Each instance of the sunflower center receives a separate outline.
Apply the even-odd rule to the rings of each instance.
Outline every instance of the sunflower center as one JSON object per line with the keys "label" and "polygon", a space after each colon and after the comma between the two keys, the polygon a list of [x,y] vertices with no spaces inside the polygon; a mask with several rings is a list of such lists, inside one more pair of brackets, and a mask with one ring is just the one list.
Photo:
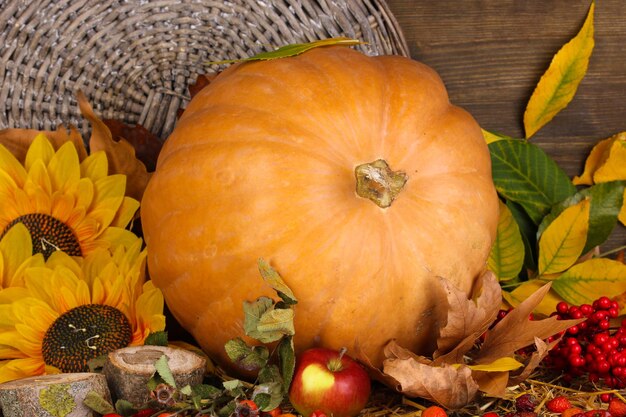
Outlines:
{"label": "sunflower center", "polygon": [[132,339],[132,331],[130,323],[124,314],[117,309],[107,305],[89,304],[73,308],[57,318],[47,331],[42,341],[42,353],[45,364],[55,366],[63,372],[85,372],[89,370],[88,361],[117,349],[128,346]]}
{"label": "sunflower center", "polygon": [[71,228],[61,221],[49,215],[41,213],[34,213],[21,216],[15,219],[6,226],[0,238],[13,226],[18,223],[24,224],[30,232],[33,244],[33,255],[39,253],[43,254],[46,260],[55,251],[60,250],[65,252],[71,256],[81,256],[82,254],[79,242]]}

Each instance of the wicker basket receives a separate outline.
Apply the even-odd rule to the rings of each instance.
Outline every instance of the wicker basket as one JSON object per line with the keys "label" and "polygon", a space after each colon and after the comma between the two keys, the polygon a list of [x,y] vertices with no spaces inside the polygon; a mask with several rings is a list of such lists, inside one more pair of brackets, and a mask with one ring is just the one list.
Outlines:
{"label": "wicker basket", "polygon": [[408,55],[408,49],[396,21],[383,0],[71,0],[0,0],[0,107],[0,128],[13,127],[50,130],[61,124],[78,126],[86,135],[88,127],[80,116],[75,97],[79,88],[86,94],[99,116],[142,125],[163,139],[173,130],[178,109],[189,99],[187,87],[195,81],[198,74],[210,73],[220,69],[207,62],[246,57],[287,44],[339,36],[355,38],[368,42],[361,49],[370,55],[387,54]]}

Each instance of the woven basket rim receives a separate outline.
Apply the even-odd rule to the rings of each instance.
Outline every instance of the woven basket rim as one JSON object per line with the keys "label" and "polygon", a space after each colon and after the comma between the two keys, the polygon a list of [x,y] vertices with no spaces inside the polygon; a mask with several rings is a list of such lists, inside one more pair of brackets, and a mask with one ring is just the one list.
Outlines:
{"label": "woven basket rim", "polygon": [[391,54],[409,56],[409,50],[401,28],[384,0],[101,0],[97,4],[87,0],[39,0],[35,2],[20,0],[5,0],[0,16],[0,44],[4,45],[0,62],[0,129],[13,128],[52,130],[62,125],[76,125],[84,136],[88,134],[89,126],[82,118],[75,98],[78,90],[84,93],[100,117],[141,125],[163,139],[170,133],[177,119],[177,113],[189,100],[188,86],[193,83],[199,74],[215,71],[209,62],[235,58],[243,58],[287,44],[340,36],[355,38],[366,42],[357,48],[370,55]]}

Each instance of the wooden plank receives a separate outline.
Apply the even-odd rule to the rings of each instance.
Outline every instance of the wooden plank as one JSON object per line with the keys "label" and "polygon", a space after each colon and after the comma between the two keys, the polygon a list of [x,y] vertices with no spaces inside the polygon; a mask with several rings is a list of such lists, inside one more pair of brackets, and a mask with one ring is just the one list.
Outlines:
{"label": "wooden plank", "polygon": [[[477,1],[440,0],[436,1],[414,0],[388,0],[389,6],[402,28],[413,58],[428,64],[438,71],[447,87],[452,102],[469,110],[484,128],[517,137],[523,137],[523,115],[526,104],[540,77],[547,68],[553,56],[581,27],[590,5],[590,1],[545,0],[487,0]],[[622,0],[604,0],[596,3],[595,18],[595,46],[588,71],[572,103],[531,139],[553,157],[570,177],[581,173],[588,153],[596,142],[626,129],[626,107],[623,103],[626,90],[626,2]],[[626,229],[620,225],[603,249],[626,245]]]}

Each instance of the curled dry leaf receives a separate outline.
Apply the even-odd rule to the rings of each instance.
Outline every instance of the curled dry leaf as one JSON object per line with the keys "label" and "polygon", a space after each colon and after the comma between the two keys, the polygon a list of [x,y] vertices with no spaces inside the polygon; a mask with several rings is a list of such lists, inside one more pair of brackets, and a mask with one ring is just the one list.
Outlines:
{"label": "curled dry leaf", "polygon": [[[479,391],[490,396],[503,396],[506,387],[527,378],[546,355],[553,344],[548,345],[543,341],[582,320],[558,320],[554,317],[541,320],[530,320],[530,314],[550,289],[550,284],[545,285],[532,294],[516,308],[512,310],[496,325],[490,328],[500,308],[502,291],[492,272],[482,275],[480,294],[469,299],[445,279],[439,281],[448,296],[449,309],[447,324],[441,329],[436,351],[433,355],[434,359],[415,354],[392,341],[385,348],[385,359],[382,372],[387,383],[392,382],[397,390],[407,395],[421,397],[438,403],[450,409],[458,409],[471,402]],[[534,344],[535,352],[527,358],[523,365],[514,359],[517,351]],[[484,343],[479,343],[480,336],[484,336]]]}
{"label": "curled dry leaf", "polygon": [[104,119],[103,122],[110,130],[114,141],[126,140],[133,146],[137,158],[145,165],[148,172],[151,172],[155,170],[157,159],[163,144],[159,138],[141,125],[128,125],[118,120],[112,119]]}
{"label": "curled dry leaf", "polygon": [[[486,271],[480,280],[482,289],[475,302],[467,297],[466,293],[453,286],[448,280],[440,277],[440,282],[447,296],[448,302],[451,307],[448,313],[446,325],[441,329],[437,343],[437,350],[434,354],[435,358],[454,350],[462,357],[472,346],[477,338],[486,331],[496,318],[502,301],[502,293],[495,274],[490,271]],[[459,344],[469,336],[472,336],[471,344],[467,346],[467,350],[459,349]]]}
{"label": "curled dry leaf", "polygon": [[[399,383],[395,388],[406,395],[428,399],[450,409],[458,409],[468,404],[477,394],[479,387],[477,383],[472,377],[472,371],[466,366],[457,367],[445,364],[441,366],[433,366],[422,361],[407,352],[397,357],[389,357],[384,362],[384,373],[393,377]],[[392,351],[397,353],[400,347],[396,347]]]}
{"label": "curled dry leaf", "polygon": [[126,194],[140,201],[148,181],[149,175],[145,166],[135,155],[135,150],[129,142],[123,139],[116,142],[113,139],[112,133],[104,122],[96,116],[85,95],[79,91],[77,95],[78,102],[82,115],[92,124],[92,134],[88,144],[92,153],[102,150],[106,153],[109,164],[109,173],[117,173],[126,175],[127,180],[126,187]]}
{"label": "curled dry leaf", "polygon": [[68,129],[60,125],[55,131],[42,131],[31,129],[21,129],[9,128],[0,130],[0,143],[8,149],[22,163],[25,159],[27,151],[34,138],[39,134],[42,133],[48,138],[55,149],[57,149],[63,144],[68,141],[74,143],[81,161],[87,157],[87,152],[82,137],[75,127],[71,127]]}

